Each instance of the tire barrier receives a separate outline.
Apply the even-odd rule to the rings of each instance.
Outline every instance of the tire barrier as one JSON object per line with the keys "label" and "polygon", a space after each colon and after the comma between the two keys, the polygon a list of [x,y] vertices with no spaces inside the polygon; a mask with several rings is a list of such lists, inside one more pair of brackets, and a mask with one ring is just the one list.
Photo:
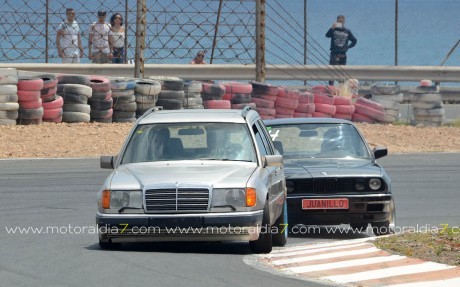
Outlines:
{"label": "tire barrier", "polygon": [[279,118],[286,117],[292,118],[298,105],[298,102],[300,95],[298,90],[289,90],[283,87],[279,87],[277,97],[275,103],[275,107],[276,113],[275,118]]}
{"label": "tire barrier", "polygon": [[134,97],[135,95],[136,109],[136,116],[137,118],[144,114],[146,111],[155,106],[158,99],[158,96],[161,91],[161,83],[157,81],[149,79],[137,80],[136,86],[134,90],[135,92]]}
{"label": "tire barrier", "polygon": [[355,103],[355,110],[352,117],[352,121],[359,121],[371,123],[378,122],[383,122],[386,120],[385,115],[385,110],[383,106],[376,102],[363,98],[358,98]]}
{"label": "tire barrier", "polygon": [[0,71],[0,125],[16,125],[17,123],[19,106],[18,101],[18,91],[17,87],[18,81],[17,69],[5,69],[1,68]]}
{"label": "tire barrier", "polygon": [[339,96],[335,96],[333,101],[335,109],[335,113],[331,116],[334,118],[349,120],[353,119],[352,118],[352,115],[355,111],[355,107],[353,104],[352,98],[350,97]]}
{"label": "tire barrier", "polygon": [[202,89],[201,94],[203,106],[208,109],[231,109],[231,100],[224,100],[223,97],[226,92],[226,88],[223,84],[215,83],[202,83]]}
{"label": "tire barrier", "polygon": [[254,81],[249,83],[252,85],[251,103],[254,103],[258,112],[262,119],[274,119],[276,114],[275,103],[277,98],[278,92],[279,87],[257,82]]}
{"label": "tire barrier", "polygon": [[303,91],[305,92],[300,92],[299,95],[298,104],[295,110],[293,117],[312,117],[313,112],[315,112],[314,95],[312,92],[308,91]]}
{"label": "tire barrier", "polygon": [[440,126],[444,123],[445,119],[445,111],[443,105],[441,96],[439,92],[439,86],[434,86],[432,82],[428,80],[423,80],[420,82],[420,86],[413,89],[410,95],[410,103],[413,109],[414,120],[414,124],[418,125],[419,124],[431,126]]}
{"label": "tire barrier", "polygon": [[203,103],[201,96],[202,87],[202,83],[197,81],[188,81],[184,83],[184,91],[185,97],[183,100],[182,107],[188,109],[202,109],[204,108]]}
{"label": "tire barrier", "polygon": [[18,79],[17,89],[19,108],[18,112],[17,123],[25,125],[30,124],[41,124],[44,111],[42,106],[41,93],[44,83],[43,79],[36,77],[29,76],[25,76]]}
{"label": "tire barrier", "polygon": [[[99,76],[96,80],[91,75],[91,83],[92,87],[95,86],[95,90],[93,90],[92,97],[88,101],[91,108],[90,111],[90,122],[112,123],[112,119],[113,109],[112,110],[113,102],[112,93],[110,87],[110,80],[107,79],[100,79]],[[108,84],[107,86],[106,80],[107,80]]]}
{"label": "tire barrier", "polygon": [[[90,112],[91,108],[88,103],[90,98],[92,97],[92,89],[90,85],[90,77],[76,76],[58,76],[57,94],[63,98],[64,105],[62,107],[63,111],[62,116],[62,122],[70,123],[85,122],[90,122]],[[61,79],[64,79],[64,84],[61,83]],[[80,84],[78,83],[88,83],[88,85]]]}
{"label": "tire barrier", "polygon": [[330,96],[329,94],[321,93],[314,93],[314,103],[333,105],[334,103],[335,96]]}
{"label": "tire barrier", "polygon": [[185,97],[184,86],[184,82],[182,79],[175,77],[150,77],[149,79],[157,81],[161,86],[156,103],[156,106],[162,106],[164,110],[169,110],[182,109]]}
{"label": "tire barrier", "polygon": [[63,109],[62,111],[63,101],[62,97],[57,96],[58,77],[53,74],[42,74],[36,77],[43,79],[43,87],[40,92],[40,96],[42,104],[44,110],[42,120],[46,122],[54,122],[58,123],[62,122],[62,117]]}
{"label": "tire barrier", "polygon": [[94,116],[98,115],[99,116],[103,115],[103,118],[97,118],[104,122],[109,122],[108,116],[112,114],[112,122],[136,122],[136,114],[137,106],[136,102],[135,91],[137,84],[135,79],[127,78],[109,78],[110,82],[110,86],[113,103],[112,108],[112,112],[108,109],[103,112],[97,113],[93,113]]}
{"label": "tire barrier", "polygon": [[257,105],[251,102],[252,96],[251,97],[252,91],[252,85],[248,83],[234,82],[225,82],[221,84],[225,87],[225,94],[222,99],[230,101],[232,109],[242,109],[247,106],[249,106],[256,110],[257,110]]}
{"label": "tire barrier", "polygon": [[400,104],[403,99],[403,94],[401,93],[401,89],[399,85],[373,85],[371,88],[372,101],[374,101],[378,103],[384,107],[385,116],[383,122],[387,123],[391,123],[396,121],[400,118],[399,114]]}

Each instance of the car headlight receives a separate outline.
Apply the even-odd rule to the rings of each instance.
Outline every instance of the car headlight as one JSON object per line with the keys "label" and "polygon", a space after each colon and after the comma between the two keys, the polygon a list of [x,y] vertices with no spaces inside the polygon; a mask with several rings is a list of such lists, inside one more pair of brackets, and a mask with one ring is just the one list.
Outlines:
{"label": "car headlight", "polygon": [[123,207],[140,208],[142,208],[142,191],[111,191],[110,205],[111,209],[119,209]]}
{"label": "car headlight", "polygon": [[213,189],[212,196],[212,200],[211,207],[222,207],[226,206],[239,207],[246,207],[246,194],[245,189],[241,188],[231,188],[227,189]]}
{"label": "car headlight", "polygon": [[381,180],[377,178],[371,178],[369,181],[369,188],[372,190],[379,190],[381,188],[382,184]]}
{"label": "car headlight", "polygon": [[295,183],[291,181],[286,181],[286,188],[288,193],[292,193],[295,189]]}
{"label": "car headlight", "polygon": [[356,179],[355,182],[355,186],[354,186],[357,191],[362,191],[366,189],[366,182],[365,180],[361,178],[362,179]]}

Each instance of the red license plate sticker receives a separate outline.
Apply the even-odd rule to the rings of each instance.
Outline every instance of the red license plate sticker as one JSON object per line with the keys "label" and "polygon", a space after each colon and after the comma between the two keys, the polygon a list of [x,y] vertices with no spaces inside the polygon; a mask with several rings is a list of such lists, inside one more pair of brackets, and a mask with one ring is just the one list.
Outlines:
{"label": "red license plate sticker", "polygon": [[317,209],[348,209],[349,207],[349,202],[347,198],[339,198],[335,199],[302,199],[302,209],[308,209],[306,210]]}

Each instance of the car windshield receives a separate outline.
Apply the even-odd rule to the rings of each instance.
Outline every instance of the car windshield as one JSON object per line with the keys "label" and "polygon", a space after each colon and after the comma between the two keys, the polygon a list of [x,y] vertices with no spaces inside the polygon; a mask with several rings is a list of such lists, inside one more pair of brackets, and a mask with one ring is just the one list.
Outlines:
{"label": "car windshield", "polygon": [[271,136],[275,146],[285,159],[318,158],[363,158],[370,159],[369,151],[364,141],[356,129],[356,128],[349,124],[308,123],[310,124],[293,124],[279,125],[267,127]]}
{"label": "car windshield", "polygon": [[255,150],[251,139],[251,135],[246,125],[239,123],[165,123],[160,124],[153,124],[139,125],[132,135],[122,156],[122,164],[140,162],[169,161],[172,160],[219,160],[256,162]]}

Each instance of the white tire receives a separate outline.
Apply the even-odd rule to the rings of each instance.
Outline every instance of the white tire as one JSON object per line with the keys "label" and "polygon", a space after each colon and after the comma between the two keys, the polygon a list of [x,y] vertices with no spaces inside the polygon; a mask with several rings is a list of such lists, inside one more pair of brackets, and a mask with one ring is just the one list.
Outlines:
{"label": "white tire", "polygon": [[13,85],[10,84],[6,85],[0,85],[0,94],[17,94],[17,85]]}
{"label": "white tire", "polygon": [[187,97],[190,97],[189,94],[197,93],[201,93],[202,89],[202,84],[199,82],[191,81],[193,82],[186,82],[184,85],[184,90],[186,94]]}
{"label": "white tire", "polygon": [[400,103],[403,101],[403,93],[397,93],[399,94],[389,95],[372,95],[372,99],[375,100],[379,100],[392,101]]}
{"label": "white tire", "polygon": [[386,109],[391,109],[395,110],[399,109],[401,103],[393,101],[389,100],[385,100],[377,99],[372,98],[372,100],[381,104]]}
{"label": "white tire", "polygon": [[401,90],[399,85],[374,85],[371,87],[371,91],[372,95],[376,94],[377,95],[392,95],[400,93]]}
{"label": "white tire", "polygon": [[17,85],[18,81],[18,74],[16,69],[12,68],[0,68],[0,85]]}
{"label": "white tire", "polygon": [[439,108],[437,109],[414,109],[413,111],[415,116],[445,116],[445,112],[444,108]]}
{"label": "white tire", "polygon": [[418,109],[431,109],[442,108],[443,106],[442,102],[412,102],[411,104],[413,108]]}
{"label": "white tire", "polygon": [[409,93],[416,94],[424,94],[431,93],[429,94],[435,93],[439,93],[440,91],[440,90],[439,86],[422,87],[418,86],[419,87],[412,87],[409,89]]}
{"label": "white tire", "polygon": [[7,111],[15,111],[19,110],[19,103],[10,102],[8,103],[0,103],[0,110]]}
{"label": "white tire", "polygon": [[143,80],[138,80],[136,84],[135,91],[137,93],[150,96],[159,94],[161,90],[161,83],[157,81],[148,79],[141,79]]}
{"label": "white tire", "polygon": [[17,102],[18,102],[18,95],[16,94],[1,94],[0,97],[0,103]]}
{"label": "white tire", "polygon": [[412,94],[410,97],[410,101],[413,102],[442,102],[442,99],[441,94],[437,93],[428,93],[426,94]]}
{"label": "white tire", "polygon": [[394,117],[397,119],[400,117],[400,113],[399,110],[386,109],[385,112],[385,114],[389,116]]}

